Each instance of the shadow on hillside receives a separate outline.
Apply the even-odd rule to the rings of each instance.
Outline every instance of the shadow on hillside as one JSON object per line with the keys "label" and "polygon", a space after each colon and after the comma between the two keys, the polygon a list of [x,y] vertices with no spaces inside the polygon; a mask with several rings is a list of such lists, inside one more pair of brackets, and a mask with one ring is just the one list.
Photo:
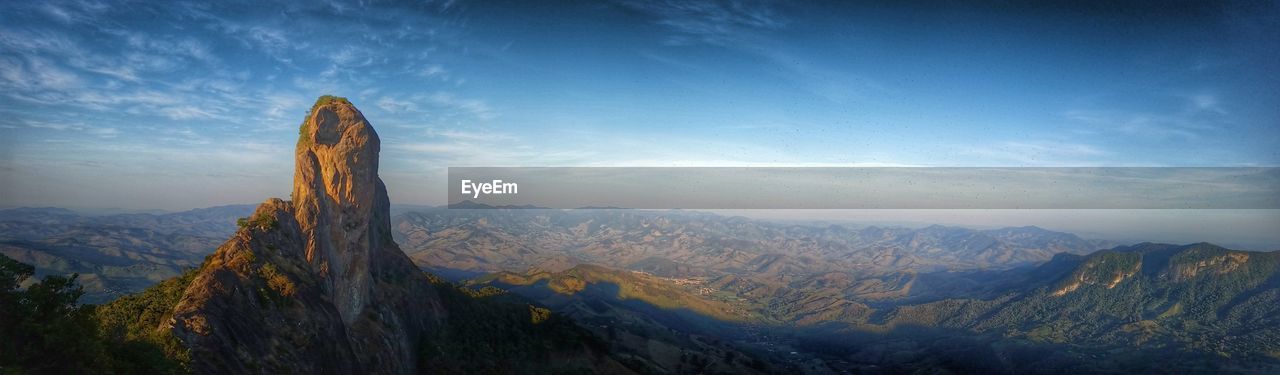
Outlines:
{"label": "shadow on hillside", "polygon": [[990,333],[978,333],[966,330],[919,326],[899,326],[889,330],[877,332],[829,326],[804,329],[796,332],[800,350],[819,356],[835,370],[856,373],[900,373],[921,371],[951,373],[1022,374],[1137,373],[1169,373],[1172,368],[1179,373],[1277,373],[1280,369],[1280,361],[1264,358],[1233,359],[1214,355],[1188,352],[1166,347],[1088,346],[1037,342]]}
{"label": "shadow on hillside", "polygon": [[[798,362],[806,358],[817,358],[836,373],[899,373],[923,370],[947,373],[1096,373],[1100,372],[1159,373],[1175,368],[1187,373],[1251,372],[1259,373],[1280,373],[1280,361],[1264,358],[1233,359],[1214,355],[1193,353],[1166,347],[1098,346],[1056,344],[1004,336],[1002,332],[980,333],[968,330],[902,324],[891,328],[847,323],[826,323],[807,327],[755,324],[721,320],[687,308],[664,308],[639,299],[621,298],[619,285],[606,282],[596,282],[571,295],[554,292],[543,280],[529,285],[494,285],[591,324],[639,324],[611,321],[623,312],[641,316],[656,323],[656,327],[645,327],[650,331],[670,330],[716,338],[751,352],[760,353],[774,362]],[[955,288],[975,296],[1010,290],[1038,287],[1023,282],[1034,273],[1059,273],[1055,267],[932,275],[940,281],[969,280],[979,286],[961,284]]]}

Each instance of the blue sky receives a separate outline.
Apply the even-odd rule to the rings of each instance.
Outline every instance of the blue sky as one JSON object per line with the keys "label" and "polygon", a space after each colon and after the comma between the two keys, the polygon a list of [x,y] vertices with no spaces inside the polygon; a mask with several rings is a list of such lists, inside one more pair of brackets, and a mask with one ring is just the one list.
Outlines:
{"label": "blue sky", "polygon": [[949,2],[844,4],[753,1],[597,2],[460,1],[366,5],[340,2],[189,2],[9,1],[0,6],[0,205],[184,209],[288,195],[296,129],[314,98],[325,93],[348,97],[362,110],[383,137],[382,174],[396,203],[443,203],[443,173],[448,166],[826,166],[857,165],[1004,166],[1280,166],[1280,51],[1280,6],[1275,1],[1204,4],[1073,2],[1069,5],[980,5]]}

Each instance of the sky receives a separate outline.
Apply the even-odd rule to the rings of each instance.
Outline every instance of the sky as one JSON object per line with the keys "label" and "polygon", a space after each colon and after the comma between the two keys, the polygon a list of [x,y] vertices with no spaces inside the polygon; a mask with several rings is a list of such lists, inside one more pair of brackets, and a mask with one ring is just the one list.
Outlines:
{"label": "sky", "polygon": [[381,174],[395,203],[443,204],[445,167],[467,166],[1279,166],[1280,155],[1280,2],[1239,2],[965,2],[621,1],[252,2],[0,1],[0,206],[110,207],[173,210],[258,201],[290,192],[295,131],[316,96],[330,94],[349,97],[382,136]]}

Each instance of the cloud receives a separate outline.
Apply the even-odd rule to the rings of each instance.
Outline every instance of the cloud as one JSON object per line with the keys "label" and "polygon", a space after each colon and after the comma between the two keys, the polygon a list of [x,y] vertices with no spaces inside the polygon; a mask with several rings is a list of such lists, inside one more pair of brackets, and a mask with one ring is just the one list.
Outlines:
{"label": "cloud", "polygon": [[81,83],[80,76],[57,66],[47,60],[36,57],[27,57],[25,61],[8,58],[0,58],[0,84],[11,90],[17,90],[25,92],[35,92],[53,90],[62,90],[79,87]]}
{"label": "cloud", "polygon": [[217,16],[207,15],[207,19],[213,22],[212,26],[219,28],[224,32],[243,43],[246,47],[255,48],[273,55],[281,55],[294,48],[289,38],[284,30],[264,25],[247,26],[239,22],[233,21]]}
{"label": "cloud", "polygon": [[[93,30],[104,35],[86,42],[79,41],[62,32],[37,28],[21,30],[0,28],[0,45],[17,54],[29,58],[36,57],[58,62],[64,66],[85,72],[99,74],[109,78],[129,82],[136,82],[156,73],[167,73],[192,63],[217,64],[217,59],[204,43],[192,38],[182,38],[175,40],[153,37],[139,32],[110,29]],[[98,51],[85,45],[97,47]],[[105,46],[113,46],[108,50]]]}
{"label": "cloud", "polygon": [[67,1],[14,2],[6,5],[11,8],[5,9],[7,13],[19,14],[24,16],[37,18],[61,25],[71,26],[78,24],[87,24],[96,23],[101,13],[107,10],[107,4],[96,1],[87,1],[73,0]]}
{"label": "cloud", "polygon": [[64,23],[71,23],[73,20],[72,15],[64,10],[52,4],[46,4],[44,8],[47,14],[60,21]]}
{"label": "cloud", "polygon": [[[261,4],[272,10],[246,13],[224,3],[179,2],[54,1],[48,2],[0,2],[0,99],[0,125],[5,143],[30,143],[40,147],[4,148],[5,159],[47,166],[66,176],[84,176],[67,159],[110,160],[101,170],[114,176],[190,176],[189,170],[208,174],[279,175],[270,168],[288,169],[296,125],[317,95],[325,93],[350,96],[352,100],[374,102],[367,110],[400,111],[373,121],[418,124],[413,130],[380,129],[387,140],[421,137],[425,128],[440,129],[446,124],[474,125],[497,117],[498,111],[482,98],[441,90],[459,86],[465,72],[446,67],[473,46],[457,36],[464,25],[438,13],[450,4],[388,4],[384,7],[287,2]],[[472,130],[443,130],[430,137],[441,142],[485,142]],[[155,167],[126,174],[121,170],[141,163]],[[326,17],[338,13],[351,22],[333,23]],[[491,132],[491,139],[512,140]],[[281,139],[280,144],[261,142],[265,139]]]}
{"label": "cloud", "polygon": [[[888,91],[887,87],[868,76],[840,67],[828,66],[791,50],[792,46],[780,41],[772,34],[788,27],[792,22],[777,9],[784,3],[769,1],[750,1],[734,0],[718,1],[704,0],[659,2],[641,1],[623,1],[625,6],[650,14],[656,18],[656,23],[667,27],[676,33],[665,41],[668,45],[679,46],[694,44],[708,44],[731,49],[756,57],[777,68],[775,72],[779,77],[796,83],[800,88],[817,97],[839,104],[846,104]],[[692,67],[689,63],[643,51],[641,56],[658,62],[688,70]]]}
{"label": "cloud", "polygon": [[1191,109],[1195,111],[1210,112],[1218,114],[1227,114],[1226,110],[1221,104],[1217,96],[1209,93],[1198,93],[1198,94],[1185,95],[1185,99],[1190,103]]}
{"label": "cloud", "polygon": [[336,65],[348,67],[353,67],[366,66],[372,64],[374,53],[367,49],[350,45],[345,45],[338,52],[328,56],[329,60]]}
{"label": "cloud", "polygon": [[27,121],[27,125],[32,128],[43,129],[49,129],[56,130],[60,131],[65,130],[72,128],[72,125],[57,123],[47,123],[31,121]]}
{"label": "cloud", "polygon": [[1094,146],[1086,144],[1077,143],[1055,142],[1005,142],[1001,147],[1005,149],[1030,153],[1050,153],[1058,155],[1075,156],[1092,156],[1105,155],[1105,152]]}
{"label": "cloud", "polygon": [[473,142],[478,141],[485,141],[490,142],[514,140],[516,138],[508,134],[485,131],[463,131],[450,129],[438,130],[432,129],[427,132],[428,136],[445,138],[453,140]]}
{"label": "cloud", "polygon": [[122,110],[126,113],[155,113],[176,119],[215,118],[212,112],[198,109],[212,96],[221,95],[224,106],[228,98],[224,93],[237,89],[226,81],[204,80],[205,88],[215,92],[191,93],[175,93],[171,89],[181,90],[187,88],[170,82],[164,75],[197,62],[215,66],[218,61],[204,42],[191,37],[153,37],[141,32],[98,28],[92,29],[97,36],[95,43],[83,43],[63,32],[38,28],[19,30],[0,28],[0,45],[14,52],[17,56],[0,56],[0,87],[7,88],[1,95],[36,104],[50,106],[70,106],[93,111]]}
{"label": "cloud", "polygon": [[320,77],[331,78],[340,73],[345,72],[353,74],[357,68],[367,67],[373,65],[375,61],[375,56],[380,53],[361,47],[357,47],[352,45],[346,45],[334,53],[324,57],[329,61],[329,67],[320,73]]}
{"label": "cloud", "polygon": [[497,112],[484,101],[479,99],[462,98],[452,92],[439,91],[428,94],[416,94],[407,96],[393,95],[385,95],[378,98],[373,104],[379,108],[392,114],[412,114],[425,115],[424,121],[446,119],[456,119],[460,117],[466,117],[470,120],[476,120],[485,121],[494,119],[498,116]]}
{"label": "cloud", "polygon": [[439,143],[403,143],[395,145],[394,148],[406,151],[418,153],[424,153],[440,155],[459,155],[457,154],[468,155],[474,153],[478,153],[472,145],[454,142],[441,142]]}
{"label": "cloud", "polygon": [[[1109,108],[1074,109],[1062,112],[1060,116],[1072,122],[1089,126],[1088,133],[1120,133],[1148,140],[1171,140],[1198,141],[1222,131],[1230,124],[1231,114],[1218,95],[1203,91],[1194,93],[1176,92],[1172,93],[1164,92],[1149,94],[1125,95],[1123,100],[1115,100],[1106,104]],[[1134,103],[1151,103],[1144,106]]]}
{"label": "cloud", "polygon": [[1094,145],[1081,143],[1054,141],[1006,141],[983,145],[971,145],[967,144],[953,146],[959,154],[977,158],[970,166],[1009,165],[1005,163],[1012,163],[1018,166],[1073,166],[1098,165],[1103,159],[1111,153]]}
{"label": "cloud", "polygon": [[274,123],[299,121],[299,113],[306,110],[306,100],[302,95],[298,95],[278,92],[274,92],[262,96],[262,115],[269,126]]}
{"label": "cloud", "polygon": [[99,126],[91,126],[80,123],[67,123],[47,122],[28,120],[22,121],[30,128],[51,130],[61,132],[69,132],[85,134],[99,138],[114,138],[121,134],[119,130],[113,127]]}
{"label": "cloud", "polygon": [[781,72],[784,77],[800,84],[804,89],[817,96],[838,104],[845,104],[850,102],[867,98],[879,93],[883,93],[891,91],[888,87],[869,77],[844,69],[832,68],[809,62],[809,60],[778,49],[761,49],[756,52],[775,65],[782,68]]}
{"label": "cloud", "polygon": [[452,75],[450,71],[440,64],[434,63],[423,65],[420,69],[411,73],[417,76],[430,79],[436,79],[443,82],[452,83],[455,85],[460,85],[466,81],[462,78],[457,78]]}
{"label": "cloud", "polygon": [[87,133],[93,135],[103,138],[113,138],[117,136],[119,132],[116,128],[106,127],[95,127],[87,130]]}
{"label": "cloud", "polygon": [[398,113],[412,110],[416,110],[417,106],[413,103],[405,100],[396,99],[395,97],[388,96],[384,96],[375,101],[376,106],[388,112],[394,113]]}
{"label": "cloud", "polygon": [[771,1],[741,1],[737,0],[717,1],[632,1],[628,0],[619,2],[624,6],[651,14],[657,17],[657,23],[667,26],[678,33],[667,40],[668,44],[683,45],[699,42],[720,45],[730,45],[738,43],[746,32],[758,30],[777,30],[787,25],[788,20],[778,14],[775,10],[776,3]]}
{"label": "cloud", "polygon": [[497,113],[482,100],[472,99],[462,99],[451,93],[445,92],[436,92],[426,97],[434,105],[451,109],[467,113],[482,120],[489,120],[497,117]]}
{"label": "cloud", "polygon": [[209,112],[199,107],[188,105],[179,105],[170,107],[160,108],[158,112],[171,119],[177,120],[200,119],[209,119],[221,117]]}
{"label": "cloud", "polygon": [[213,53],[207,42],[192,36],[157,36],[134,30],[118,29],[105,29],[104,32],[114,35],[119,38],[123,39],[125,45],[137,51],[142,51],[152,55],[181,58],[200,63],[215,64],[221,60]]}
{"label": "cloud", "polygon": [[432,77],[444,75],[448,72],[444,68],[444,67],[438,64],[431,64],[426,66],[420,71],[419,75],[426,77]]}
{"label": "cloud", "polygon": [[1089,125],[1098,130],[1105,132],[1117,132],[1152,139],[1168,139],[1173,138],[1194,141],[1202,138],[1201,133],[1215,130],[1216,126],[1195,120],[1184,114],[1157,114],[1138,111],[1116,110],[1073,110],[1062,113],[1063,117],[1072,121]]}

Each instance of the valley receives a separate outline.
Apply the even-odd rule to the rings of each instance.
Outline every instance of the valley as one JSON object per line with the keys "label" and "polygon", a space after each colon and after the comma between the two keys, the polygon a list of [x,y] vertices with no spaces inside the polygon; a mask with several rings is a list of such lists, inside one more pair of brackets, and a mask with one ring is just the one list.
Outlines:
{"label": "valley", "polygon": [[0,374],[457,374],[758,375],[917,374],[1280,374],[1280,90],[1280,1],[844,1],[710,0],[498,1],[256,1],[0,0]]}
{"label": "valley", "polygon": [[[1257,370],[1276,365],[1280,286],[1278,253],[1241,252],[1206,244],[1180,246],[1145,243],[1124,247],[1033,227],[982,230],[937,226],[919,228],[786,224],[684,211],[409,208],[392,217],[392,236],[417,265],[473,291],[497,288],[551,309],[612,344],[620,360],[661,373],[700,371],[735,373],[785,371],[832,373],[927,367],[962,369],[971,363],[999,364],[977,369],[989,372],[1142,370],[1144,359],[1176,352],[1190,369],[1227,363]],[[88,304],[134,293],[198,265],[217,243],[200,235],[233,230],[234,217],[249,206],[227,207],[169,215],[181,224],[127,226],[96,224],[120,219],[86,217],[54,209],[1,210],[5,256],[36,265],[37,274],[81,273]],[[131,215],[134,224],[166,222],[143,215]],[[1029,354],[1046,350],[1057,354],[1047,357]],[[194,212],[223,212],[194,218]]]}

